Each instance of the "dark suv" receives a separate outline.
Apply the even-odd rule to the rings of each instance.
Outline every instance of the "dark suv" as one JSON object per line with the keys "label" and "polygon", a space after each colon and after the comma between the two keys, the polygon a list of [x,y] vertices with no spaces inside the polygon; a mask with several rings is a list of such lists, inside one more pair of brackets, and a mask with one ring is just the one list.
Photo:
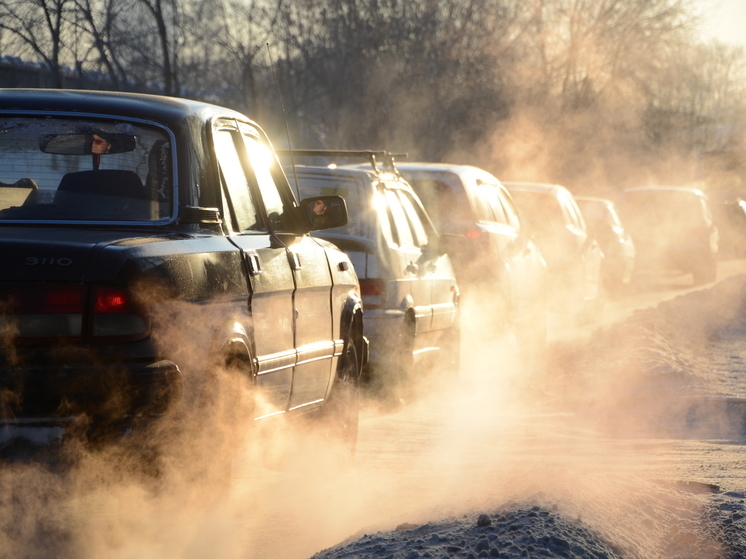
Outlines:
{"label": "dark suv", "polygon": [[[342,198],[322,195],[297,203],[263,130],[240,113],[212,105],[180,99],[132,94],[72,91],[0,90],[0,248],[5,262],[0,271],[0,424],[3,444],[36,428],[36,440],[81,432],[89,439],[126,434],[174,411],[181,417],[200,415],[214,388],[215,371],[223,371],[254,395],[245,411],[257,419],[301,412],[315,412],[330,417],[351,450],[357,437],[357,382],[367,354],[358,281],[348,256],[331,244],[307,235],[311,229],[343,225],[347,218]],[[314,226],[312,208],[320,200],[336,209],[335,219]],[[229,414],[236,418],[243,412],[231,407]]]}

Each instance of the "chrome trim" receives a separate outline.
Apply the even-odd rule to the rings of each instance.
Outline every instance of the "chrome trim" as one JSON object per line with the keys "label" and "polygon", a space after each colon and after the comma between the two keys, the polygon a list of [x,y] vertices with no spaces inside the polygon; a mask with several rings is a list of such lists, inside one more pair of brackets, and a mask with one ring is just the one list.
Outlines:
{"label": "chrome trim", "polygon": [[324,359],[330,359],[334,354],[336,347],[334,342],[330,341],[325,341],[303,346],[297,349],[298,356],[297,365],[304,364]]}
{"label": "chrome trim", "polygon": [[283,410],[274,412],[261,416],[255,417],[254,420],[255,421],[263,419],[280,415],[287,413]]}
{"label": "chrome trim", "polygon": [[323,402],[325,400],[323,399],[319,399],[314,401],[305,403],[291,408],[288,410],[291,411],[318,404]]}
{"label": "chrome trim", "polygon": [[293,349],[264,356],[257,358],[257,364],[258,370],[257,375],[261,375],[270,373],[294,367],[297,361],[297,352]]}

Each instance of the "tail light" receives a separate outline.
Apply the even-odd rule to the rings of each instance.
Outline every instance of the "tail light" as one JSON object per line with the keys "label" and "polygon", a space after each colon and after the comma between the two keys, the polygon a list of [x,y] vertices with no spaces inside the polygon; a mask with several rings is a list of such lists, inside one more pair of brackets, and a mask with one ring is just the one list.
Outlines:
{"label": "tail light", "polygon": [[360,286],[363,303],[365,308],[373,309],[378,308],[383,308],[386,299],[385,282],[379,279],[360,279]]}
{"label": "tail light", "polygon": [[38,342],[52,340],[80,341],[98,343],[133,341],[147,337],[150,330],[150,319],[144,304],[137,294],[126,289],[103,286],[93,286],[47,283],[2,286],[3,299],[0,317],[0,337],[11,337],[19,341]]}
{"label": "tail light", "polygon": [[137,294],[126,289],[101,286],[94,286],[92,290],[92,319],[91,332],[92,340],[97,343],[123,341],[133,341],[146,337],[150,330],[150,320],[143,302]]}

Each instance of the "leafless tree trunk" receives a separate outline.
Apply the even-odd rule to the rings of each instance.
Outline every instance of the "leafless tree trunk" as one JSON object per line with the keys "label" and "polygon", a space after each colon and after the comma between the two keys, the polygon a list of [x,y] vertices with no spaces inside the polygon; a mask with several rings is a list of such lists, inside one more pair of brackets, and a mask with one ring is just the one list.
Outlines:
{"label": "leafless tree trunk", "polygon": [[29,52],[38,57],[48,68],[51,74],[54,87],[63,88],[62,60],[67,11],[71,8],[71,0],[1,0],[0,5],[0,28],[11,35],[11,40],[17,44],[20,52]]}

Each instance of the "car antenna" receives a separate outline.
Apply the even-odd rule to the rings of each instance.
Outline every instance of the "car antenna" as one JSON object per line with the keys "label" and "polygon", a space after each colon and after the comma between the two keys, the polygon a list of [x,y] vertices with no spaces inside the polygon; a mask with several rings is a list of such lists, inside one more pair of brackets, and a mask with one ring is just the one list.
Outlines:
{"label": "car antenna", "polygon": [[297,172],[295,164],[290,136],[288,123],[278,79],[273,62],[269,42],[266,43],[270,65],[274,78],[277,90],[285,127],[288,145],[288,151],[290,155],[291,165],[292,166],[296,192],[298,201],[301,199],[298,180],[297,176]]}

